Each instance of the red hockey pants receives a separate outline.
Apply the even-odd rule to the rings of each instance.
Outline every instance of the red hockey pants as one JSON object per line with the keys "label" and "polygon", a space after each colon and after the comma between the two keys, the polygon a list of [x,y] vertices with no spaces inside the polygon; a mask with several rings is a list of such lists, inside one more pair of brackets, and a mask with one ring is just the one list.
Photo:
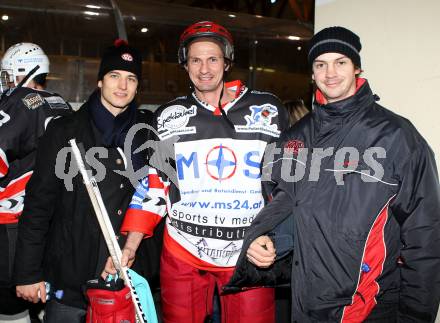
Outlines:
{"label": "red hockey pants", "polygon": [[161,290],[162,306],[164,323],[203,323],[206,317],[212,313],[214,291],[216,286],[220,292],[221,313],[222,323],[273,323],[275,319],[274,290],[270,288],[257,288],[234,294],[221,295],[221,289],[229,280],[232,275],[233,271],[223,271],[217,272],[200,270],[178,259],[172,255],[164,248],[162,252],[161,263]]}

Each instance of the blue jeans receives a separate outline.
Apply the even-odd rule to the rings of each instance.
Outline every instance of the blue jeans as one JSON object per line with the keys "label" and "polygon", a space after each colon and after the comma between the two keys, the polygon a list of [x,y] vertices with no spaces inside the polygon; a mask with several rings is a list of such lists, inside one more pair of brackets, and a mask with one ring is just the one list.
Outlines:
{"label": "blue jeans", "polygon": [[77,323],[85,323],[86,317],[86,310],[62,304],[54,300],[50,300],[46,305],[44,319],[44,323],[58,323],[62,322]]}

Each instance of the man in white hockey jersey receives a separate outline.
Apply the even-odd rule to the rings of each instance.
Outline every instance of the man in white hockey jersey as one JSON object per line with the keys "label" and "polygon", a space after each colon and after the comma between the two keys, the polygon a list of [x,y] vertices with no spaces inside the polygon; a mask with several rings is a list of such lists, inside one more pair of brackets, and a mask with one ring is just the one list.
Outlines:
{"label": "man in white hockey jersey", "polygon": [[[285,109],[277,98],[269,93],[250,90],[239,81],[225,82],[225,75],[231,68],[234,57],[233,38],[224,27],[212,22],[204,21],[189,26],[181,36],[178,56],[179,62],[187,71],[194,91],[187,96],[179,97],[157,109],[153,125],[160,141],[174,140],[174,152],[168,161],[172,172],[151,168],[148,176],[137,189],[120,231],[129,232],[122,262],[132,262],[139,243],[144,236],[152,237],[155,226],[166,216],[166,225],[161,263],[161,291],[164,322],[203,322],[212,313],[213,295],[216,288],[220,290],[230,277],[240,252],[245,231],[264,204],[261,182],[260,165],[266,145],[277,138],[282,130],[287,127],[288,120]],[[220,295],[222,322],[274,322],[274,289],[258,288],[233,295]],[[114,274],[110,261],[105,270]]]}

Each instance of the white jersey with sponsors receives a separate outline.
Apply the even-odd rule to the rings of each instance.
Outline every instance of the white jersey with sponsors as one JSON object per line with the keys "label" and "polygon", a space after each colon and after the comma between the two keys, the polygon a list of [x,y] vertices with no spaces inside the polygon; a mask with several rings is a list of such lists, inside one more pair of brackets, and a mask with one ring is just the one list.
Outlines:
{"label": "white jersey with sponsors", "polygon": [[233,267],[240,253],[243,239],[246,229],[264,205],[261,183],[261,163],[267,144],[277,138],[282,130],[287,126],[287,117],[285,109],[276,97],[268,93],[251,91],[237,82],[232,82],[226,85],[235,90],[237,98],[223,107],[226,116],[222,115],[219,110],[197,99],[194,94],[179,98],[159,108],[156,114],[156,129],[160,142],[151,154],[149,176],[144,179],[134,195],[122,227],[121,231],[140,231],[152,236],[155,225],[166,215],[167,227],[164,240],[165,246],[176,256],[198,268],[212,270],[216,268]]}

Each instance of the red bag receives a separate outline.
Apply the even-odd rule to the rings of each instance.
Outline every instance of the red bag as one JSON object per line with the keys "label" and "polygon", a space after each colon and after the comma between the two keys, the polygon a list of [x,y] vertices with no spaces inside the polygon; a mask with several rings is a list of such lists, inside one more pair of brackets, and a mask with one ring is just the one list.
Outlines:
{"label": "red bag", "polygon": [[133,305],[129,288],[126,286],[119,290],[112,290],[107,286],[103,288],[97,284],[93,287],[88,283],[86,294],[89,300],[89,304],[87,312],[86,323],[135,323],[136,319],[135,310]]}

